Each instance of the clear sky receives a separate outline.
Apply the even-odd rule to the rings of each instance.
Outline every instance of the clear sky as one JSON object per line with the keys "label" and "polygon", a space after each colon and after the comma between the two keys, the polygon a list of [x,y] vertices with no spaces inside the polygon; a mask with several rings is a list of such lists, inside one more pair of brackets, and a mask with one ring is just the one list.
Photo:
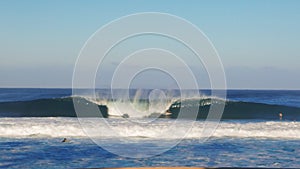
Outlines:
{"label": "clear sky", "polygon": [[246,1],[232,0],[216,1],[212,0],[206,1],[180,1],[176,0],[170,1],[155,0],[147,1],[117,1],[113,0],[101,1],[90,1],[30,0],[23,1],[17,0],[0,0],[0,87],[71,87],[73,70],[76,59],[81,48],[87,39],[98,29],[105,24],[122,16],[140,12],[161,12],[173,14],[188,20],[197,26],[205,33],[215,46],[224,65],[228,88],[261,89],[300,89],[300,0],[250,0]]}

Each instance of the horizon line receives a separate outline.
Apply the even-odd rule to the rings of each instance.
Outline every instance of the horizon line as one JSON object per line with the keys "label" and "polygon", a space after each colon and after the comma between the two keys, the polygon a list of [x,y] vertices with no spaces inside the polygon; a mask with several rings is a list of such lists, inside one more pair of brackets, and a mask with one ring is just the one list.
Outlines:
{"label": "horizon line", "polygon": [[[66,87],[14,87],[2,86],[0,89],[75,89],[86,90],[97,89],[95,90],[104,89],[112,89],[110,88],[105,87],[101,88],[86,88],[82,87],[78,88]],[[275,90],[282,90],[291,91],[300,90],[300,87],[299,89],[295,88],[288,89],[286,88],[236,88],[218,89],[200,88],[198,89],[181,89],[182,90]],[[151,90],[157,89],[166,90],[180,90],[180,89],[176,89],[160,88],[131,88],[131,90],[136,90],[140,89]],[[118,88],[115,90],[124,90],[127,88]]]}

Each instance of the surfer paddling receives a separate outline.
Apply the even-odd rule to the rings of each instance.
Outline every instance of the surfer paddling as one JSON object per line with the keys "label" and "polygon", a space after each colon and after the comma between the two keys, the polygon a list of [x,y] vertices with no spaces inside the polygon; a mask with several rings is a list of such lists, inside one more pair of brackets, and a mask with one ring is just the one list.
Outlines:
{"label": "surfer paddling", "polygon": [[66,138],[65,137],[62,141],[63,143],[68,142],[70,141]]}

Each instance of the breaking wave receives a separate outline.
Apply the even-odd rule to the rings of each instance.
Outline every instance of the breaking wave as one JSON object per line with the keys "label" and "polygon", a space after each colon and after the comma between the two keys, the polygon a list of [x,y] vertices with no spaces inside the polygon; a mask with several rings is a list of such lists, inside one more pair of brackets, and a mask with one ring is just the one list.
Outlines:
{"label": "breaking wave", "polygon": [[[151,117],[177,118],[180,111],[185,112],[184,118],[189,118],[189,110],[192,108],[197,108],[198,112],[197,119],[205,119],[210,109],[211,105],[219,105],[224,104],[225,106],[222,119],[252,119],[275,120],[279,119],[278,113],[282,111],[284,120],[300,120],[300,108],[288,106],[248,102],[228,101],[211,97],[207,97],[178,100],[169,100],[167,104],[159,104],[159,101],[149,110],[149,100],[141,100],[137,102],[127,101],[105,100],[97,100],[85,97],[73,96],[75,97],[69,97],[46,99],[40,99],[28,101],[0,102],[0,117],[77,117],[76,113],[74,109],[73,101],[75,101],[81,106],[86,107],[86,117],[94,117],[92,113],[90,115],[88,107],[92,105],[94,106],[98,106],[102,114],[102,117],[113,117],[113,116],[138,118]],[[113,105],[117,104],[117,108]]]}

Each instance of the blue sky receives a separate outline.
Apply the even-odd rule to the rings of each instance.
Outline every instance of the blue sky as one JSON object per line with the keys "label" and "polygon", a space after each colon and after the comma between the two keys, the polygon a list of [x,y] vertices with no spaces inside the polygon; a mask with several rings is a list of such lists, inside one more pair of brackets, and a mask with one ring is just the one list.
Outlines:
{"label": "blue sky", "polygon": [[72,74],[75,62],[79,52],[87,39],[98,29],[105,24],[122,16],[140,12],[161,12],[173,14],[188,20],[200,28],[212,42],[219,53],[225,69],[228,88],[265,89],[300,89],[300,80],[299,76],[300,70],[300,1],[281,0],[217,1],[117,1],[84,1],[34,0],[23,1],[11,0],[0,0],[0,43],[1,47],[0,54],[0,87],[72,87]]}

